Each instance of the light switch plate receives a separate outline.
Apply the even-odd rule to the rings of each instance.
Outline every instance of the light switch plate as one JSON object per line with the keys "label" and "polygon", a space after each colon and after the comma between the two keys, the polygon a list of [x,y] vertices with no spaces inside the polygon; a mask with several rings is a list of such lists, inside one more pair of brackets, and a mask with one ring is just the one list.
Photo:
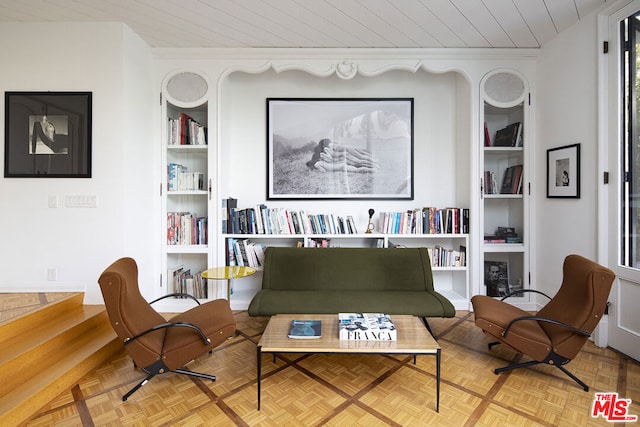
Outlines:
{"label": "light switch plate", "polygon": [[65,198],[65,206],[68,208],[97,208],[97,197],[94,195],[66,195]]}

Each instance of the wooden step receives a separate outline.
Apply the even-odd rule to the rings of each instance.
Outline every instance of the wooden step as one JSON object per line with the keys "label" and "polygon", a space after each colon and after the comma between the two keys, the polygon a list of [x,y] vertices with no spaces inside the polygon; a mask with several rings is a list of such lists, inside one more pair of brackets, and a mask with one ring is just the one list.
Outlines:
{"label": "wooden step", "polygon": [[74,384],[90,371],[98,366],[122,347],[109,323],[104,306],[82,306],[83,295],[79,294],[46,306],[42,309],[18,318],[0,326],[0,335],[3,341],[0,347],[0,417],[6,425],[16,425],[26,420],[48,403]]}
{"label": "wooden step", "polygon": [[83,305],[84,293],[76,292],[78,293],[71,293],[65,298],[58,300],[57,302],[48,304],[38,309],[26,313],[0,324],[0,346],[4,346],[4,343],[11,340],[16,337],[33,331],[35,325],[43,325],[57,318],[66,311]]}

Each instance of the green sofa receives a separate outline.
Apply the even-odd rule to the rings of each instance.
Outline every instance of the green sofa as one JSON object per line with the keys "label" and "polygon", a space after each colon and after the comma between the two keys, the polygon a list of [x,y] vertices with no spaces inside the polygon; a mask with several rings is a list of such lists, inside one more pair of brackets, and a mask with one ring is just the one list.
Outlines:
{"label": "green sofa", "polygon": [[434,290],[431,266],[426,248],[309,248],[269,247],[266,251],[261,290],[253,298],[248,309],[249,316],[269,316],[277,314],[330,314],[344,312],[376,312],[413,315],[421,317],[455,317],[455,308],[448,299]]}

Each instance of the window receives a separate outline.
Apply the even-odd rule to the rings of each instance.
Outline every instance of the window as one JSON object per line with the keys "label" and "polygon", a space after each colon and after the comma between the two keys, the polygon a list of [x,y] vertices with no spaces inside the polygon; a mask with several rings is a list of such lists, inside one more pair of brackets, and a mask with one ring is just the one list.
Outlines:
{"label": "window", "polygon": [[640,11],[621,22],[622,51],[623,94],[622,101],[624,114],[622,118],[623,132],[621,168],[623,185],[621,194],[622,214],[621,264],[633,268],[640,268],[640,61]]}

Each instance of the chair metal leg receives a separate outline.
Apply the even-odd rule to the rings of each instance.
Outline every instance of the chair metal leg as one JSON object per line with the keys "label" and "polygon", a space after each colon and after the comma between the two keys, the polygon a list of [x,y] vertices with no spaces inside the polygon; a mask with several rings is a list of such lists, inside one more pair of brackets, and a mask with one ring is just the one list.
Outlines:
{"label": "chair metal leg", "polygon": [[170,372],[173,372],[200,378],[208,379],[214,381],[216,381],[216,377],[214,375],[210,375],[197,372],[191,371],[184,369],[175,369]]}
{"label": "chair metal leg", "polygon": [[514,369],[536,365],[541,363],[542,362],[534,361],[530,361],[522,363],[510,365],[505,367],[499,368],[494,369],[494,374],[498,374],[502,372],[509,371]]}
{"label": "chair metal leg", "polygon": [[135,386],[122,397],[122,401],[126,401],[129,397],[144,385],[156,375],[154,374],[149,374],[148,376]]}
{"label": "chair metal leg", "polygon": [[[510,365],[505,367],[500,368],[496,368],[494,371],[495,374],[498,374],[502,372],[509,371],[518,368],[531,366],[539,364],[542,364],[542,362],[534,361],[530,361],[522,363]],[[554,366],[558,368],[582,387],[584,391],[589,391],[589,386],[587,385],[573,374],[567,370],[564,366],[558,364],[551,365],[549,366]]]}
{"label": "chair metal leg", "polygon": [[583,390],[588,392],[589,391],[589,387],[583,382],[573,374],[567,370],[564,366],[558,365],[554,365],[558,368],[571,378],[581,386],[582,386]]}
{"label": "chair metal leg", "polygon": [[[216,377],[212,375],[205,374],[184,369],[176,369],[166,372],[172,372],[191,376],[201,378],[208,379],[212,381],[216,381]],[[148,376],[130,390],[122,397],[122,401],[127,401],[128,398],[154,377],[157,374],[149,374]]]}

